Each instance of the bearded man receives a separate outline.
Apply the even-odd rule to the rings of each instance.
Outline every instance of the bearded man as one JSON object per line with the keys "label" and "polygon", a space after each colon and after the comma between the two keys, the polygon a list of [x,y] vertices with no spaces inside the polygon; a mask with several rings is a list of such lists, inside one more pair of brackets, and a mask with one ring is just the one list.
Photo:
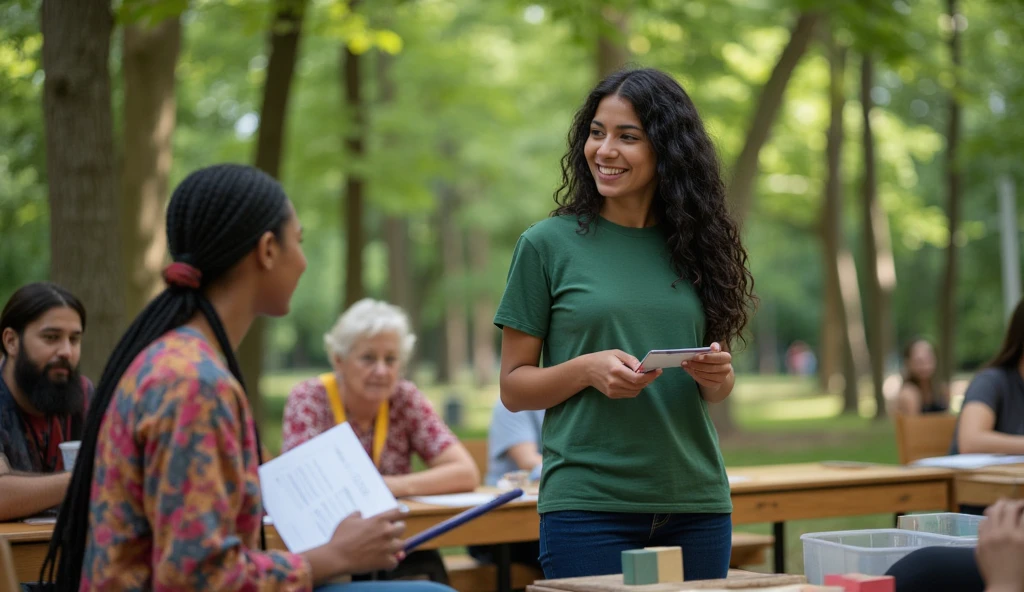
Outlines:
{"label": "bearded man", "polygon": [[82,303],[63,287],[47,282],[26,284],[13,294],[0,313],[0,458],[0,521],[30,516],[58,505],[64,497],[71,478],[70,467],[64,467],[59,444],[80,439],[86,406],[92,394],[92,384],[77,372],[87,315]]}

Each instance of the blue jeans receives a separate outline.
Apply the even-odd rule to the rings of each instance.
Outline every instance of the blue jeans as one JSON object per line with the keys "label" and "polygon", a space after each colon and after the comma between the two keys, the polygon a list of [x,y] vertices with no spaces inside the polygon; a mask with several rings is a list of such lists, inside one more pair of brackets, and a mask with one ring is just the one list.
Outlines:
{"label": "blue jeans", "polygon": [[731,553],[732,533],[731,514],[673,514],[621,513],[578,511],[559,511],[542,514],[540,520],[540,560],[546,578],[551,579],[621,573],[621,551],[653,546],[678,546],[682,548],[684,575],[686,581],[727,577]]}
{"label": "blue jeans", "polygon": [[455,592],[452,588],[438,583],[427,581],[415,581],[394,580],[390,581],[362,581],[322,585],[314,588],[314,592]]}

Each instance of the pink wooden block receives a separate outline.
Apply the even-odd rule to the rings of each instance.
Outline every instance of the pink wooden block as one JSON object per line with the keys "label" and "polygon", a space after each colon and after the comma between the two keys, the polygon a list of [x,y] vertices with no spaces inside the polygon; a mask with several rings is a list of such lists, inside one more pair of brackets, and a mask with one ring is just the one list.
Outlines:
{"label": "pink wooden block", "polygon": [[824,585],[831,585],[842,586],[846,592],[895,592],[895,580],[893,576],[873,576],[861,574],[831,574],[825,576]]}

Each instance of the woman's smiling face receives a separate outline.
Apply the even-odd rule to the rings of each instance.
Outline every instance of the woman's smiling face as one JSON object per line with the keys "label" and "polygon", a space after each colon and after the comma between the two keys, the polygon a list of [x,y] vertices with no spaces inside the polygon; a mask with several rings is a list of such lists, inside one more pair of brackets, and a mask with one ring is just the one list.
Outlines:
{"label": "woman's smiling face", "polygon": [[600,102],[591,123],[589,137],[583,149],[599,193],[607,199],[652,199],[657,183],[656,174],[657,158],[631,103],[618,95],[609,95]]}

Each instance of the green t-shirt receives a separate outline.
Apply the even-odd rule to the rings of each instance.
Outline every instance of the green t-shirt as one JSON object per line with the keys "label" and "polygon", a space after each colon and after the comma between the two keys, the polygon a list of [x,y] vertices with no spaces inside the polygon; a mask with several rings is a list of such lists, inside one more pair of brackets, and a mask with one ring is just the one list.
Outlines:
{"label": "green t-shirt", "polygon": [[[505,290],[493,322],[500,328],[507,326],[542,339],[542,366],[554,366],[587,353],[618,348],[642,360],[648,350],[703,346],[705,316],[698,296],[689,282],[675,280],[665,236],[659,228],[627,228],[599,218],[585,234],[578,234],[576,217],[551,217],[533,225],[521,235],[514,252]],[[612,400],[591,386],[546,411],[543,427],[543,468],[539,512],[574,510],[648,513],[730,513],[732,508],[728,481],[706,402],[700,396],[695,382],[683,369],[668,369],[635,398]]]}

